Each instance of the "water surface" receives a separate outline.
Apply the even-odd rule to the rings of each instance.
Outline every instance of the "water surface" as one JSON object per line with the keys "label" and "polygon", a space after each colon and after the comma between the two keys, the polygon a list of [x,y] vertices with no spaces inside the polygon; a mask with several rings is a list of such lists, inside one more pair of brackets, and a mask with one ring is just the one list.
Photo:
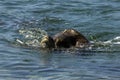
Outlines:
{"label": "water surface", "polygon": [[[3,80],[59,80],[119,80],[120,78],[120,41],[120,1],[118,0],[1,0],[0,3],[0,60],[0,79]],[[41,34],[45,34],[53,35],[67,28],[72,28],[77,30],[87,37],[89,41],[96,43],[94,49],[88,51],[86,50],[83,51],[79,50],[51,51],[41,50],[35,47],[37,44],[26,46],[20,45],[16,40],[18,39],[25,42],[29,45],[30,43],[29,41],[37,40],[41,40]],[[20,30],[26,31],[26,34],[20,34]],[[34,36],[31,39],[30,35]],[[34,29],[33,33],[30,32]],[[38,32],[42,30],[42,33]],[[28,37],[24,37],[27,35]]]}

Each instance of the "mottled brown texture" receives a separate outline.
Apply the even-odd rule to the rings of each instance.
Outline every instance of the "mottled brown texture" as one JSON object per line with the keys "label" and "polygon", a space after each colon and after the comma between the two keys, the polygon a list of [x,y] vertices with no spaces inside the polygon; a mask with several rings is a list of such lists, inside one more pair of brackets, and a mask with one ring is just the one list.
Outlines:
{"label": "mottled brown texture", "polygon": [[65,29],[65,30],[59,33],[56,34],[56,36],[55,34],[53,38],[49,36],[45,36],[43,37],[41,42],[40,43],[41,47],[46,48],[55,48],[53,47],[58,48],[64,48],[77,47],[81,47],[79,48],[85,47],[83,46],[89,43],[89,42],[82,34],[77,31],[73,29]]}
{"label": "mottled brown texture", "polygon": [[49,36],[44,36],[41,41],[40,44],[42,48],[54,48],[55,46],[53,38]]}
{"label": "mottled brown texture", "polygon": [[89,41],[81,34],[77,31],[73,29],[65,29],[65,30],[59,33],[54,36],[55,46],[55,47],[59,48],[63,47],[64,48],[68,48],[73,46],[77,47],[81,47],[81,45],[84,45],[89,43]]}

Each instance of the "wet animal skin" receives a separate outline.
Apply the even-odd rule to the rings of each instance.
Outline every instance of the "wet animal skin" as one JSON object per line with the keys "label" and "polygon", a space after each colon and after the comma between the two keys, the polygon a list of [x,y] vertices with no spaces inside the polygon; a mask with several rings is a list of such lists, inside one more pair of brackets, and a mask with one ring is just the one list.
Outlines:
{"label": "wet animal skin", "polygon": [[65,30],[60,32],[53,36],[53,38],[49,36],[44,36],[41,41],[40,43],[41,47],[46,48],[64,48],[77,47],[81,47],[79,48],[83,47],[83,46],[88,44],[89,42],[86,37],[85,37],[80,33],[77,31],[73,29],[65,29]]}

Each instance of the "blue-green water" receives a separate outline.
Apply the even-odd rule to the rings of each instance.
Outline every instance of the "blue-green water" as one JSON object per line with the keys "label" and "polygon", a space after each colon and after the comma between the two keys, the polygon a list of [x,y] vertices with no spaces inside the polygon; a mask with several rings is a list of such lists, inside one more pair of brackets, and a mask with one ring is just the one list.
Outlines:
{"label": "blue-green water", "polygon": [[[120,80],[120,0],[0,0],[0,80]],[[36,45],[34,40],[39,40],[41,35],[40,30],[42,30],[44,34],[48,33],[50,36],[67,28],[73,28],[77,30],[83,34],[92,42],[96,43],[95,47],[89,51],[85,50],[84,51],[78,50],[53,51],[42,50],[38,48],[36,50]],[[16,41],[19,40],[24,41],[28,46],[21,45]],[[34,42],[31,44],[30,43],[30,41]],[[80,55],[84,53],[86,55]]]}

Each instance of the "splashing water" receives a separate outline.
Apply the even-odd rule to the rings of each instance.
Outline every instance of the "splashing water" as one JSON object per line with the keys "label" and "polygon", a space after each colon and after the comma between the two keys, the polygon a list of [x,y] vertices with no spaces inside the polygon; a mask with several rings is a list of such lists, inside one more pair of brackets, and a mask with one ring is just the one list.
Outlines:
{"label": "splashing water", "polygon": [[93,49],[96,51],[110,51],[114,52],[118,51],[119,53],[120,49],[119,51],[120,47],[120,36],[118,36],[110,40],[104,41],[93,41],[95,42],[91,41],[92,46],[91,44],[92,48]]}
{"label": "splashing water", "polygon": [[116,37],[114,39],[110,40],[109,40],[103,43],[108,43],[116,45],[119,45],[120,43],[120,36]]}
{"label": "splashing water", "polygon": [[22,45],[26,45],[32,47],[40,47],[40,42],[42,37],[48,34],[47,33],[45,30],[41,30],[40,28],[30,28],[28,29],[20,29],[19,32],[21,36],[22,34],[23,39],[22,40],[20,39],[16,39],[17,42]]}
{"label": "splashing water", "polygon": [[[25,45],[31,47],[41,47],[40,44],[41,38],[46,35],[47,35],[47,32],[46,31],[39,28],[30,28],[28,29],[21,29],[19,30],[19,34],[22,35],[23,38],[17,39],[15,40],[21,45]],[[86,48],[85,48],[84,52],[85,50],[88,51],[95,51],[99,52],[110,51],[114,52],[112,51],[119,51],[118,47],[119,49],[120,47],[120,36],[116,37],[110,40],[106,41],[92,41],[90,42],[90,46]],[[82,49],[75,49],[79,51],[80,50]]]}

